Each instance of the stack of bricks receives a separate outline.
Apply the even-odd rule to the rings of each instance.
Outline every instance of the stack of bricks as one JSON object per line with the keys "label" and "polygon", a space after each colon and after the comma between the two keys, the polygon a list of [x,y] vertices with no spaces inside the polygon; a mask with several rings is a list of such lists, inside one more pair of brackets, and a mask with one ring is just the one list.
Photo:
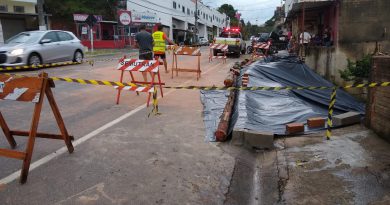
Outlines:
{"label": "stack of bricks", "polygon": [[247,87],[249,83],[249,74],[245,73],[242,77],[242,85],[243,87]]}
{"label": "stack of bricks", "polygon": [[[383,137],[390,142],[390,87],[377,87],[369,89],[369,94],[366,113],[367,125],[372,129],[378,134]],[[386,82],[390,81],[390,56],[374,56],[373,61],[372,68],[370,72],[370,82]]]}

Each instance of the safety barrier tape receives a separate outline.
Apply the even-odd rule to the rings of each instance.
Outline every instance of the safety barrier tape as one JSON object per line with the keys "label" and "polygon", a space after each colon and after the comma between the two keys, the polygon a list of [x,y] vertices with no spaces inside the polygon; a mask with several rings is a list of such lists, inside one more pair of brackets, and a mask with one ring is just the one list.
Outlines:
{"label": "safety barrier tape", "polygon": [[158,89],[154,89],[153,96],[153,103],[152,101],[153,107],[151,111],[148,115],[149,118],[151,114],[157,115],[161,115],[160,111],[159,113],[158,102],[157,94],[158,90],[157,92]]}
{"label": "safety barrier tape", "polygon": [[[324,86],[319,86],[297,87],[290,86],[274,87],[262,87],[264,86],[258,87],[228,87],[206,86],[164,86],[164,88],[169,89],[178,89],[199,90],[253,90],[266,90],[270,91],[289,90],[321,90],[330,89],[334,88],[334,86],[330,87]],[[367,83],[351,85],[343,86],[337,86],[337,88],[342,88],[346,89],[350,88],[377,87],[381,87],[390,86],[390,82],[378,82],[376,83]]]}
{"label": "safety barrier tape", "polygon": [[80,64],[82,63],[74,62],[63,62],[59,63],[54,63],[38,65],[35,66],[35,65],[16,66],[14,66],[0,67],[0,71],[12,71],[16,70],[33,69],[38,69],[45,68],[56,67],[70,65]]}
{"label": "safety barrier tape", "polygon": [[328,113],[327,126],[326,136],[327,140],[329,140],[332,134],[332,129],[333,123],[332,119],[333,113],[333,109],[335,105],[336,101],[336,97],[337,87],[334,87],[332,92],[328,109]]}
{"label": "safety barrier tape", "polygon": [[119,82],[110,81],[102,80],[92,80],[80,79],[70,78],[54,77],[50,77],[52,80],[57,81],[62,81],[72,83],[87,84],[98,85],[113,86],[126,87],[124,86],[139,87],[143,85],[137,85],[133,83]]}

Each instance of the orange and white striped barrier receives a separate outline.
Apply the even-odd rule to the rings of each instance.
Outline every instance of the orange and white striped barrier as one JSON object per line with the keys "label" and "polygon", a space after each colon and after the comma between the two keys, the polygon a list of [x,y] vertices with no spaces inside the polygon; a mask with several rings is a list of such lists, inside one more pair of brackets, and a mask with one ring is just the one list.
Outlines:
{"label": "orange and white striped barrier", "polygon": [[[193,72],[197,73],[197,79],[198,81],[201,76],[200,59],[201,55],[201,51],[199,47],[195,47],[181,46],[180,48],[179,46],[173,54],[172,69],[172,76],[171,76],[173,79],[174,71],[176,71],[176,76],[178,76],[178,72]],[[193,68],[178,68],[178,56],[192,56],[197,57],[197,65],[195,69]]]}
{"label": "orange and white striped barrier", "polygon": [[[121,71],[120,82],[123,83],[123,78],[124,72],[129,72],[131,79],[131,83],[144,85],[142,86],[121,86],[123,87],[118,86],[114,87],[118,90],[116,103],[119,104],[120,96],[122,90],[131,91],[135,91],[138,95],[140,91],[148,93],[147,106],[149,106],[150,99],[151,95],[155,90],[156,85],[160,87],[161,96],[163,97],[162,85],[166,85],[160,81],[161,79],[159,69],[159,62],[156,60],[148,60],[130,59],[126,59],[126,55],[120,59],[118,64],[117,69]],[[146,74],[143,81],[136,81],[133,72],[141,72],[142,74]],[[150,74],[151,80],[147,82],[147,74]],[[154,80],[157,75],[157,82]]]}
{"label": "orange and white striped barrier", "polygon": [[[222,62],[225,63],[227,58],[228,45],[224,44],[210,44],[210,49],[209,62],[211,62],[213,58],[214,59],[222,59]],[[216,50],[218,50],[222,51],[223,56],[214,55],[214,51]]]}

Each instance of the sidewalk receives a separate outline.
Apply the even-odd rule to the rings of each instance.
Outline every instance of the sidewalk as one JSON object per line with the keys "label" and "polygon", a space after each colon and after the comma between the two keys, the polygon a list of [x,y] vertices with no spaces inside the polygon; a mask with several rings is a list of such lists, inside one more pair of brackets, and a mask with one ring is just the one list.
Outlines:
{"label": "sidewalk", "polygon": [[377,136],[371,131],[360,125],[356,125],[333,131],[334,136],[328,142],[324,137],[324,133],[320,133],[312,135],[278,139],[275,143],[277,149],[270,151],[262,151],[259,156],[261,188],[261,204],[363,204],[390,204],[390,144]]}

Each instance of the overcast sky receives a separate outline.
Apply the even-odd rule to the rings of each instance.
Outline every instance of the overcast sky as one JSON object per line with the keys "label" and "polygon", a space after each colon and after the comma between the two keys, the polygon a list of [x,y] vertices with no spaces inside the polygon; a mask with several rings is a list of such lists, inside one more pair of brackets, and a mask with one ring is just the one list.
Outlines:
{"label": "overcast sky", "polygon": [[248,19],[252,24],[262,24],[273,16],[276,7],[281,5],[281,0],[203,0],[203,3],[212,7],[212,8],[216,8],[224,4],[231,4],[238,12],[242,14],[241,18],[243,18],[247,23]]}

